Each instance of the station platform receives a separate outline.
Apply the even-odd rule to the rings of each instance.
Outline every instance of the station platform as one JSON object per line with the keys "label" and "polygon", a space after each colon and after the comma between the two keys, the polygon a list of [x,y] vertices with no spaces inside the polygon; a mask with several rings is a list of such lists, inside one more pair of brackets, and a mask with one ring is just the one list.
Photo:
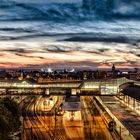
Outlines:
{"label": "station platform", "polygon": [[[129,137],[130,135],[132,140],[133,139],[140,140],[140,116],[129,108],[129,107],[120,102],[116,97],[108,96],[103,96],[105,97],[100,97],[101,100],[104,105],[109,109],[113,116],[119,120],[124,127],[120,128],[120,135],[121,135],[126,139],[124,140],[130,139]],[[128,131],[126,131],[127,128]],[[126,129],[124,129],[125,127]]]}

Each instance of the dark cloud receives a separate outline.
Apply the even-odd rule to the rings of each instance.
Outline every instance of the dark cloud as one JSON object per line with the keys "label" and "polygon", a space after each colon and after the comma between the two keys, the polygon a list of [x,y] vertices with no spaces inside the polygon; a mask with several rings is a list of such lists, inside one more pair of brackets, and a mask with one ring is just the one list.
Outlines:
{"label": "dark cloud", "polygon": [[95,54],[102,54],[98,51],[94,51],[88,50],[90,51],[86,51],[84,52]]}
{"label": "dark cloud", "polygon": [[103,53],[109,51],[109,49],[101,48],[103,49],[98,49],[99,52]]}
{"label": "dark cloud", "polygon": [[33,56],[32,54],[32,56],[28,54],[33,53],[39,52],[37,51],[39,50],[33,51],[35,50],[28,50],[21,48],[17,49],[7,49],[2,51],[6,51],[11,52],[18,56],[30,58],[35,58],[44,59],[44,57],[40,56]]}
{"label": "dark cloud", "polygon": [[137,63],[137,61],[129,61],[129,59],[127,63],[131,64],[132,65],[136,65]]}
{"label": "dark cloud", "polygon": [[84,51],[84,52],[96,54],[100,55],[104,54],[104,53],[109,51],[110,50],[106,48],[98,49],[94,50],[94,47],[93,50],[88,50]]}
{"label": "dark cloud", "polygon": [[60,46],[54,45],[50,45],[46,47],[43,47],[43,50],[50,52],[63,53],[67,52],[71,52],[72,51],[71,48],[67,47],[62,45],[63,46],[59,45]]}
{"label": "dark cloud", "polygon": [[126,50],[116,49],[116,52],[121,53],[125,53],[129,50]]}
{"label": "dark cloud", "polygon": [[24,57],[29,58],[33,58],[46,59],[44,57],[38,56],[32,56],[19,53],[15,53],[15,55]]}
{"label": "dark cloud", "polygon": [[64,53],[76,51],[80,51],[83,49],[81,47],[77,46],[74,47],[74,48],[67,45],[68,46],[64,45],[48,45],[46,46],[45,45],[41,46],[42,49],[49,52],[62,53]]}
{"label": "dark cloud", "polygon": [[6,49],[2,51],[6,51],[16,53],[29,53],[33,51],[29,50],[31,51],[21,48],[16,48],[18,49],[15,48],[11,49]]}
{"label": "dark cloud", "polygon": [[71,37],[61,40],[64,41],[79,42],[97,42],[112,43],[130,43],[130,42],[134,40],[131,39],[131,41],[130,40],[129,38],[121,36],[111,37],[102,37],[98,36],[100,37],[92,36],[89,37],[88,35],[88,37],[84,36],[85,37],[81,36],[74,36],[76,37]]}
{"label": "dark cloud", "polygon": [[44,57],[40,56],[32,56],[28,54],[37,52],[39,51],[29,50],[28,50],[21,48],[17,49],[7,49],[2,51],[4,51],[11,52],[18,56],[30,58],[35,58],[44,59]]}
{"label": "dark cloud", "polygon": [[136,56],[140,57],[140,54],[136,54]]}

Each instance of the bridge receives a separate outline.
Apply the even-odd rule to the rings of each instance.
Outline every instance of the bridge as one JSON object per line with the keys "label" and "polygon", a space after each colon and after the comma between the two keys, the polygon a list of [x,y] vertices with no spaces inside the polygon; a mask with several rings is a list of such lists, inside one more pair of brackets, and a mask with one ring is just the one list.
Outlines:
{"label": "bridge", "polygon": [[128,79],[123,77],[124,78],[106,79],[98,79],[78,81],[60,81],[58,82],[56,81],[44,83],[38,83],[31,79],[25,79],[21,81],[17,80],[1,80],[0,83],[0,95],[28,95],[33,94],[38,95],[42,94],[49,95],[53,94],[54,95],[64,94],[79,95],[116,95],[119,91],[119,86],[126,83],[132,82],[132,81]]}

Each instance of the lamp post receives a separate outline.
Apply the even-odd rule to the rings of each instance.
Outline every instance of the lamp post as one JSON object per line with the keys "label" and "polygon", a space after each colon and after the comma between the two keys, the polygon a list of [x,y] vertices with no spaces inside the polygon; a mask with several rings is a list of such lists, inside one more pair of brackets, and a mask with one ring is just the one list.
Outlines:
{"label": "lamp post", "polygon": [[[92,119],[92,115],[91,114],[89,114],[90,115],[90,119],[88,121],[89,122],[89,129],[91,129],[89,130],[90,132],[89,132],[89,136],[91,136],[89,137],[90,140],[94,139],[92,138],[92,125],[94,121],[94,116],[93,116],[93,119]],[[89,108],[92,109],[92,107]],[[91,119],[92,119],[92,120]]]}
{"label": "lamp post", "polygon": [[21,119],[22,125],[21,136],[21,140],[24,138],[24,118],[23,111],[22,110],[25,103],[24,104],[24,100],[22,101],[21,110]]}
{"label": "lamp post", "polygon": [[50,124],[50,113],[49,115],[49,133],[51,128],[50,127],[51,127]]}
{"label": "lamp post", "polygon": [[45,126],[45,97],[44,99],[43,105],[44,113],[44,128]]}
{"label": "lamp post", "polygon": [[55,139],[56,132],[57,122],[57,108],[55,108],[55,115],[54,113],[55,117],[54,115],[55,119],[54,117],[55,121],[54,132],[53,140]]}
{"label": "lamp post", "polygon": [[35,114],[35,110],[36,100],[34,98],[34,116]]}

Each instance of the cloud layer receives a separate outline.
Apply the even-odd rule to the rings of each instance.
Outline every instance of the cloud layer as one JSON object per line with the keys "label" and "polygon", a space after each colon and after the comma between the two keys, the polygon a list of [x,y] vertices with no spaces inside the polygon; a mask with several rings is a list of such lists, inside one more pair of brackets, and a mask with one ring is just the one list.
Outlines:
{"label": "cloud layer", "polygon": [[115,63],[118,68],[131,68],[140,67],[140,44],[136,44],[106,43],[95,43],[90,42],[86,43],[76,42],[40,42],[42,41],[36,42],[24,42],[14,41],[16,42],[10,41],[12,42],[0,42],[0,47],[1,45],[0,52],[0,67],[17,67],[21,66],[42,68],[47,66],[50,65],[54,68],[73,68],[71,67],[80,68],[110,68],[113,62],[114,63]]}

